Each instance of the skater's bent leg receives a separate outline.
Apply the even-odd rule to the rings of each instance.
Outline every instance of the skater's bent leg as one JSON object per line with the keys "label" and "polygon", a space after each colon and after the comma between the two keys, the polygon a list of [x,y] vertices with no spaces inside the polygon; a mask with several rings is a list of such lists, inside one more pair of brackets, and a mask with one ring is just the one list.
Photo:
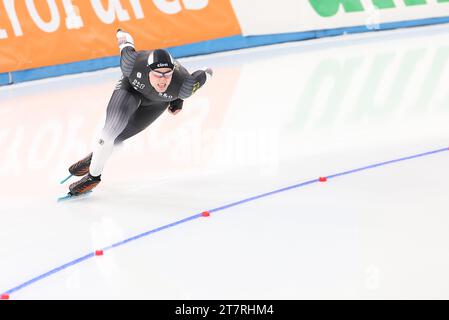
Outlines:
{"label": "skater's bent leg", "polygon": [[100,176],[106,163],[110,156],[113,150],[115,140],[126,127],[130,119],[139,107],[140,99],[134,94],[126,90],[115,90],[108,105],[105,125],[100,138],[96,143],[94,147],[90,169],[91,176],[96,177]]}
{"label": "skater's bent leg", "polygon": [[161,103],[159,104],[154,104],[150,106],[141,106],[134,114],[129,121],[128,125],[126,127],[115,140],[115,145],[117,146],[122,144],[122,142],[142,131],[146,128],[152,123],[167,109],[168,105],[167,103]]}
{"label": "skater's bent leg", "polygon": [[109,158],[112,153],[114,145],[113,140],[112,143],[109,139],[103,140],[105,139],[99,139],[95,145],[93,153],[92,160],[89,171],[92,176],[96,177],[101,175],[104,168],[105,164]]}

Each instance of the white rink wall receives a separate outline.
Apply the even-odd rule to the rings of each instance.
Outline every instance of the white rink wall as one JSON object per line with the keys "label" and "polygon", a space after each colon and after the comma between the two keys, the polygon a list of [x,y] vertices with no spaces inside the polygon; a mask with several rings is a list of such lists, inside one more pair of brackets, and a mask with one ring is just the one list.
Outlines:
{"label": "white rink wall", "polygon": [[287,33],[361,26],[366,26],[370,29],[375,30],[380,28],[380,24],[442,17],[449,16],[449,2],[445,0],[338,0],[305,0],[301,1],[291,0],[274,1],[270,0],[247,1],[243,0],[231,0],[242,30],[242,34],[246,36],[255,35]]}

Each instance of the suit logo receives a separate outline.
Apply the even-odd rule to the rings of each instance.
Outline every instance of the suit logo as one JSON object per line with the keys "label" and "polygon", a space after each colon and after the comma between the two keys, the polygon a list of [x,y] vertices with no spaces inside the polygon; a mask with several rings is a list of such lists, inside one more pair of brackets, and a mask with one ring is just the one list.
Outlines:
{"label": "suit logo", "polygon": [[171,95],[166,94],[168,93],[159,93],[159,96],[165,99],[173,99],[173,96]]}
{"label": "suit logo", "polygon": [[201,86],[199,82],[196,82],[193,87],[192,92],[193,95],[200,87]]}
{"label": "suit logo", "polygon": [[137,90],[139,89],[143,89],[145,88],[145,84],[141,83],[136,79],[134,79],[132,83],[133,87]]}

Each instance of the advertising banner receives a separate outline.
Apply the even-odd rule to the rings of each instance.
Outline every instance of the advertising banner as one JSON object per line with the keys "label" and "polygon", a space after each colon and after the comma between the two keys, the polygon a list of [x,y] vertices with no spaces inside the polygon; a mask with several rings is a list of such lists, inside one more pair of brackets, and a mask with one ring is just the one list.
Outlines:
{"label": "advertising banner", "polygon": [[231,0],[235,12],[239,20],[243,35],[256,35],[286,33],[339,28],[343,27],[366,26],[370,29],[377,29],[381,23],[394,22],[449,16],[449,0],[283,0],[279,1],[265,0],[251,1]]}
{"label": "advertising banner", "polygon": [[29,69],[105,57],[115,56],[119,54],[115,34],[118,27],[128,31],[134,38],[137,49],[149,49],[169,47],[240,34],[240,28],[229,0],[50,0],[0,0],[0,73]]}

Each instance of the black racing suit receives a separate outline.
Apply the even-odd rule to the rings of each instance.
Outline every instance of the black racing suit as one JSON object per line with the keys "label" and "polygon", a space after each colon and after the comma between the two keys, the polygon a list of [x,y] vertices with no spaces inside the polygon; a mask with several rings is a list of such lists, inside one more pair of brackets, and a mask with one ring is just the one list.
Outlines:
{"label": "black racing suit", "polygon": [[174,71],[171,82],[164,93],[157,92],[151,85],[149,81],[149,73],[148,58],[152,51],[136,51],[131,45],[121,49],[121,68],[123,75],[116,87],[108,104],[105,124],[101,136],[94,150],[90,167],[91,176],[99,176],[102,172],[103,168],[113,149],[113,145],[121,142],[135,135],[146,128],[168,108],[178,109],[182,108],[184,99],[188,98],[206,82],[207,76],[206,71],[200,70],[190,74],[178,61],[174,61]]}

